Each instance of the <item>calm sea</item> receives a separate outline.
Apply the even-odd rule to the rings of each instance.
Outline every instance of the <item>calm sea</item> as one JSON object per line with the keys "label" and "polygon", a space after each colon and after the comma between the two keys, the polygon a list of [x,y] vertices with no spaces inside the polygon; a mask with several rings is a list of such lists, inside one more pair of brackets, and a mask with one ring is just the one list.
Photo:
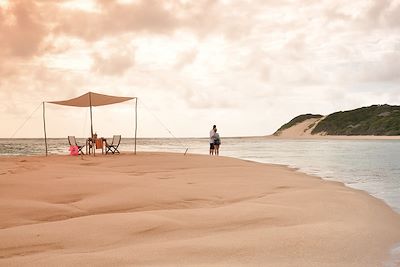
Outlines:
{"label": "calm sea", "polygon": [[[281,164],[296,168],[305,173],[316,175],[328,180],[340,181],[351,187],[366,191],[372,195],[383,200],[395,210],[400,213],[400,140],[284,140],[266,139],[261,138],[224,138],[220,150],[220,155],[233,157],[265,163]],[[161,138],[157,139],[137,139],[137,151],[158,151],[184,153],[188,147],[188,153],[208,154],[208,138],[190,138],[176,139]],[[33,155],[44,154],[44,142],[40,139],[0,139],[0,155],[6,156],[17,155]],[[49,150],[51,154],[68,154],[68,145],[66,139],[49,139]],[[134,139],[123,139],[119,151],[133,151],[134,145]],[[396,261],[400,258],[400,247],[394,250]],[[78,139],[79,144],[85,141]]]}

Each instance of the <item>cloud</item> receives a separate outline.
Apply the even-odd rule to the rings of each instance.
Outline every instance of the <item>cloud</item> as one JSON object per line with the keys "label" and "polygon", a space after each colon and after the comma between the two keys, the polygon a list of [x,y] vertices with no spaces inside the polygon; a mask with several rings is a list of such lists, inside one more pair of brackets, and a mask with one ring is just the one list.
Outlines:
{"label": "cloud", "polygon": [[359,79],[364,82],[373,82],[377,83],[381,82],[385,83],[390,82],[400,82],[400,49],[399,51],[387,53],[381,56],[380,60],[372,62],[368,64],[363,64],[362,66],[363,72],[363,76]]}
{"label": "cloud", "polygon": [[187,65],[190,64],[192,64],[195,60],[198,52],[194,49],[190,50],[180,54],[178,57],[177,61],[175,64],[176,69],[181,69]]}
{"label": "cloud", "polygon": [[[200,118],[206,124],[215,118],[215,114],[223,115],[228,124],[234,125],[238,118],[252,118],[247,121],[249,134],[264,134],[299,112],[328,113],[335,110],[393,99],[399,83],[400,41],[398,33],[400,22],[400,0],[349,0],[324,1],[260,0],[249,1],[179,0],[137,0],[127,1],[93,0],[83,2],[76,0],[16,0],[0,7],[0,100],[2,115],[11,117],[27,115],[41,101],[74,97],[90,90],[107,94],[134,95],[151,102],[166,118],[184,112],[188,118]],[[188,122],[172,120],[176,127],[185,131]],[[237,135],[233,127],[229,135]],[[191,128],[190,133],[198,131]]]}
{"label": "cloud", "polygon": [[80,10],[63,10],[59,15],[55,32],[59,34],[63,34],[75,36],[82,38],[88,41],[92,41],[101,39],[111,35],[118,35],[127,32],[147,32],[164,34],[172,32],[181,22],[159,2],[152,0],[147,0],[125,4],[120,4],[115,1],[98,1],[100,10],[91,12]]}
{"label": "cloud", "polygon": [[37,6],[34,2],[26,0],[19,0],[10,2],[10,5],[0,10],[0,58],[13,57],[29,58],[37,54],[40,50],[40,46],[46,35],[47,31],[46,26],[43,22],[42,17]]}
{"label": "cloud", "polygon": [[122,52],[123,53],[112,54],[105,57],[97,53],[93,54],[94,61],[92,66],[92,70],[96,73],[101,75],[105,75],[118,76],[124,74],[134,63],[131,54]]}

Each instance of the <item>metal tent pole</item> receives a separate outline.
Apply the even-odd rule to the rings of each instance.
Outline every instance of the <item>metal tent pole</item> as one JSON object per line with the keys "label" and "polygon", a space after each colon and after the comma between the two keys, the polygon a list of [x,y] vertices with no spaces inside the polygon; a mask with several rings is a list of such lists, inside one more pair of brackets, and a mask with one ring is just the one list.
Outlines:
{"label": "metal tent pole", "polygon": [[48,155],[48,151],[47,138],[46,129],[45,114],[45,102],[43,100],[43,117],[44,133],[45,146],[46,158]]}
{"label": "metal tent pole", "polygon": [[89,92],[89,96],[90,112],[91,128],[91,137],[93,137],[93,129],[92,114],[92,107],[91,96],[91,92]]}
{"label": "metal tent pole", "polygon": [[[92,148],[94,144],[92,143],[96,140],[93,140],[93,127],[92,112],[92,105],[91,96],[91,92],[89,92],[89,96],[90,108],[90,112],[91,128],[91,132]],[[93,154],[95,157],[95,148],[93,148]],[[90,152],[90,146],[89,148],[89,154]]]}
{"label": "metal tent pole", "polygon": [[136,152],[137,138],[137,109],[138,99],[136,96],[135,101],[135,140],[134,153],[136,156]]}

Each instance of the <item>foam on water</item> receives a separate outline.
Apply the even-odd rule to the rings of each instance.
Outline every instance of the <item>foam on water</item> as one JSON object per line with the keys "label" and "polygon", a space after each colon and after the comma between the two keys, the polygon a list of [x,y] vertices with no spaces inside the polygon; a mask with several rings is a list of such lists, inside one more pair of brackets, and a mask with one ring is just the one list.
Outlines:
{"label": "foam on water", "polygon": [[400,266],[400,244],[398,244],[392,248],[391,252],[390,253],[390,258],[385,262],[384,267],[396,267]]}

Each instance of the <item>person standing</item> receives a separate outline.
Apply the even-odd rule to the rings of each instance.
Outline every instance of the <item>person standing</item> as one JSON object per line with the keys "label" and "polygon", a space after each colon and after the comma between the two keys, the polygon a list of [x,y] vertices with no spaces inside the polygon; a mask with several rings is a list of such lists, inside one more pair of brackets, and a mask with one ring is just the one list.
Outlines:
{"label": "person standing", "polygon": [[214,155],[214,136],[216,132],[215,129],[216,131],[216,125],[213,125],[213,128],[211,130],[209,134],[210,138],[209,140],[210,146],[210,152],[209,150],[210,155]]}
{"label": "person standing", "polygon": [[215,155],[219,155],[219,149],[221,142],[219,134],[217,132],[217,128],[215,128],[214,141],[214,153]]}

